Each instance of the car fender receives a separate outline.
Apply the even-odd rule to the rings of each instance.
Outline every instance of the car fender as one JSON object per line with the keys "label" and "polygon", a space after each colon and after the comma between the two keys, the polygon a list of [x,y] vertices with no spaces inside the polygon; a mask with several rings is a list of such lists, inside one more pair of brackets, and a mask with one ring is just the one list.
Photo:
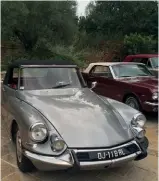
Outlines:
{"label": "car fender", "polygon": [[29,137],[28,136],[29,130],[32,125],[38,122],[44,123],[48,129],[49,130],[51,129],[52,125],[49,124],[45,119],[36,109],[32,107],[28,104],[26,102],[22,101],[16,97],[11,97],[10,101],[11,103],[10,108],[11,106],[11,109],[8,115],[8,119],[7,122],[10,123],[9,126],[10,133],[12,127],[13,121],[16,121],[17,124],[21,133],[21,135],[22,141],[27,142],[25,141],[30,141]]}
{"label": "car fender", "polygon": [[101,96],[100,97],[104,100],[106,99],[110,104],[120,115],[127,124],[128,125],[130,125],[131,121],[136,114],[140,113],[139,111],[125,104],[120,102],[113,99],[108,98]]}

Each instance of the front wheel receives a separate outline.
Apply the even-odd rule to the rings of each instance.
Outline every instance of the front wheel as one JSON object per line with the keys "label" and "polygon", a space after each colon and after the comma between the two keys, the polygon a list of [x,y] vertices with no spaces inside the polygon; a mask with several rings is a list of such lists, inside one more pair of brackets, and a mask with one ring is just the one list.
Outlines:
{"label": "front wheel", "polygon": [[16,155],[18,168],[23,172],[26,173],[24,172],[29,172],[33,171],[34,167],[31,161],[25,156],[24,155],[22,151],[22,142],[19,129],[17,129],[16,136]]}
{"label": "front wheel", "polygon": [[140,105],[138,101],[135,97],[131,96],[130,96],[126,98],[125,103],[126,104],[131,107],[137,110],[141,110],[141,109]]}

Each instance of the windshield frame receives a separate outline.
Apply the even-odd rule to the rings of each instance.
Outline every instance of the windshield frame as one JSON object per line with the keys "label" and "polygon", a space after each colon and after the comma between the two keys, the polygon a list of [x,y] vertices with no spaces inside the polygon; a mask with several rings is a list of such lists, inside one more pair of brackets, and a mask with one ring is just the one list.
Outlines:
{"label": "windshield frame", "polygon": [[[130,63],[126,63],[128,64],[119,64],[111,65],[111,68],[114,75],[115,79],[121,79],[130,78],[141,77],[154,77],[154,75],[152,73],[144,64],[140,63],[136,64],[138,63],[132,63],[134,64]],[[144,67],[150,74],[151,75],[143,76],[145,75],[142,76],[138,75],[134,76],[130,76],[130,77],[129,76],[125,77],[118,77],[115,73],[113,67],[117,66],[121,66],[119,65],[130,65],[128,66],[135,65],[140,65]]]}
{"label": "windshield frame", "polygon": [[[154,58],[159,60],[159,57],[155,56],[157,57],[151,57],[150,60],[152,68],[158,69],[159,67],[159,63],[157,67],[155,67],[153,62],[155,61],[153,60]],[[157,60],[157,62],[158,62],[158,61]]]}
{"label": "windshield frame", "polygon": [[[27,68],[74,68],[76,70],[77,76],[79,80],[81,87],[82,88],[88,87],[87,86],[87,85],[79,69],[76,65],[22,65],[19,67],[18,76],[18,85],[17,90],[24,91],[30,91],[26,89],[20,89],[20,82],[22,69]],[[46,89],[36,89],[41,91],[44,90],[48,90]],[[73,89],[72,86],[71,88]],[[32,91],[34,90],[29,90]],[[53,88],[52,90],[54,90]]]}

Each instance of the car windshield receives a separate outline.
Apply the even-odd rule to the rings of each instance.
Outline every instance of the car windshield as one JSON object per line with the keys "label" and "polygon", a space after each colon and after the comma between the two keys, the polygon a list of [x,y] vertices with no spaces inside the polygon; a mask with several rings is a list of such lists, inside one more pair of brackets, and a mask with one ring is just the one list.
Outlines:
{"label": "car windshield", "polygon": [[49,89],[68,88],[78,88],[82,86],[79,71],[75,68],[56,68],[58,67],[44,68],[39,67],[37,68],[22,68],[21,71],[20,89],[23,90],[34,90]]}
{"label": "car windshield", "polygon": [[116,65],[113,65],[112,68],[114,73],[116,77],[120,78],[125,77],[129,77],[144,76],[152,76],[151,72],[143,65],[132,64],[128,64],[122,65],[124,64],[120,64]]}
{"label": "car windshield", "polygon": [[159,67],[158,64],[158,57],[155,57],[151,58],[151,63],[153,68],[158,68]]}

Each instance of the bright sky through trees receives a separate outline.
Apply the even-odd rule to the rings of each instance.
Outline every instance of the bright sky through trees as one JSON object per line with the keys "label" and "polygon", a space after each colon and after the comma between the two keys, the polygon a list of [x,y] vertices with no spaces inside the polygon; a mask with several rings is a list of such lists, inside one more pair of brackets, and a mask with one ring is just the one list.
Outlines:
{"label": "bright sky through trees", "polygon": [[82,16],[85,15],[85,11],[86,7],[90,1],[90,0],[85,1],[87,0],[77,0],[78,4],[77,9],[77,14],[78,16]]}

